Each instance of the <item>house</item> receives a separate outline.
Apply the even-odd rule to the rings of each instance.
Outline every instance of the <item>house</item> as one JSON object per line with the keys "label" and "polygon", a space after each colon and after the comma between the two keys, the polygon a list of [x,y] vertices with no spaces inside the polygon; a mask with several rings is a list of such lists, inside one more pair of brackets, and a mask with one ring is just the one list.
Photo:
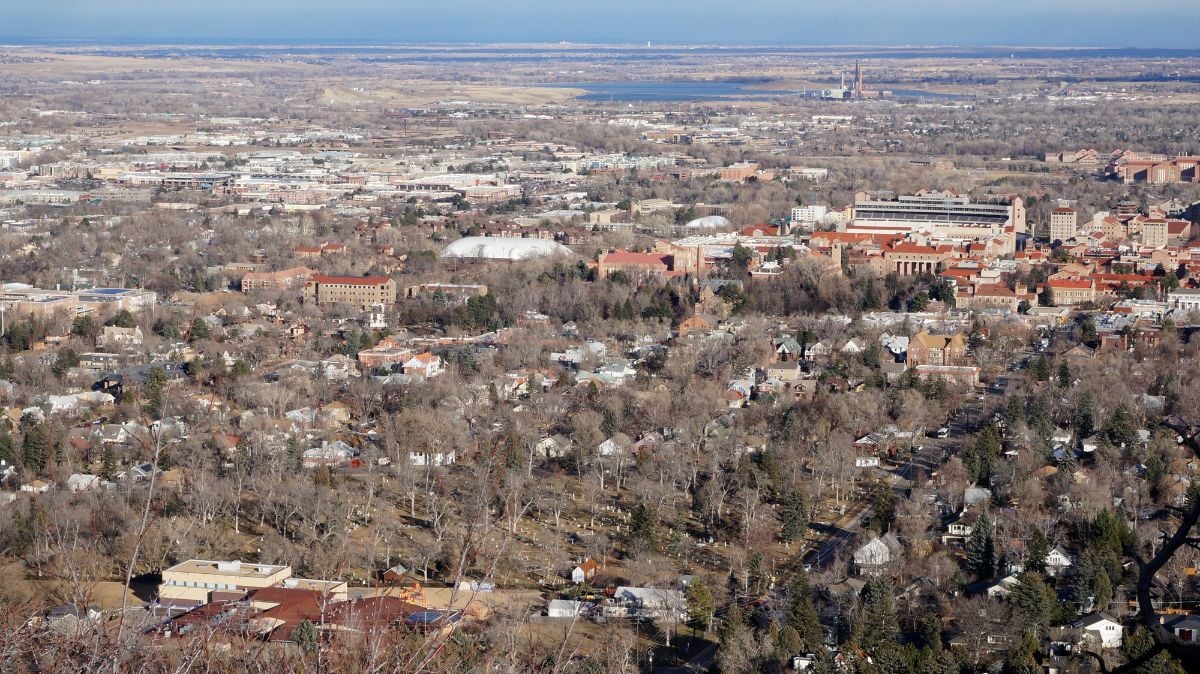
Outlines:
{"label": "house", "polygon": [[23,484],[19,487],[20,491],[31,493],[47,493],[54,484],[38,479],[36,479],[31,482]]}
{"label": "house", "polygon": [[1045,572],[1048,576],[1056,577],[1067,574],[1073,565],[1070,555],[1059,546],[1054,546],[1047,554],[1044,564]]}
{"label": "house", "polygon": [[605,607],[605,615],[609,617],[623,617],[657,619],[669,618],[673,612],[675,617],[682,620],[686,615],[686,601],[682,592],[674,589],[642,588],[622,586],[616,589],[613,596],[613,604]]}
{"label": "house", "polygon": [[633,443],[631,439],[623,433],[618,433],[604,441],[597,446],[597,453],[602,456],[608,456],[626,453]]}
{"label": "house", "polygon": [[781,362],[787,362],[796,360],[804,354],[797,340],[791,337],[782,337],[774,340],[773,342],[776,358]]}
{"label": "house", "polygon": [[593,560],[589,558],[571,571],[571,579],[574,584],[582,584],[591,580],[595,577],[599,569],[599,565]]}
{"label": "house", "polygon": [[72,603],[68,603],[53,608],[46,612],[44,621],[47,628],[61,634],[68,635],[78,634],[81,628],[96,626],[101,622],[102,614],[98,609],[88,606],[82,606]]}
{"label": "house", "polygon": [[880,537],[875,537],[857,549],[853,555],[853,564],[856,572],[860,575],[877,573],[885,567],[899,559],[902,549],[901,545],[895,535],[889,532]]}
{"label": "house", "polygon": [[339,440],[331,442],[322,442],[322,446],[305,450],[302,455],[302,464],[304,468],[312,469],[321,466],[341,466],[350,463],[351,459],[357,455],[357,451],[349,445]]}
{"label": "house", "polygon": [[339,381],[360,376],[356,361],[343,354],[337,354],[319,362],[319,370],[322,376],[326,379],[332,381]]}
{"label": "house", "polygon": [[1165,627],[1169,630],[1181,641],[1187,644],[1195,644],[1200,643],[1200,616],[1192,615],[1186,615],[1173,618],[1165,623]]}
{"label": "house", "polygon": [[452,464],[456,462],[456,453],[453,449],[447,450],[441,450],[428,449],[424,450],[415,450],[411,451],[409,456],[411,465],[421,467],[432,466],[436,467]]}
{"label": "house", "polygon": [[767,380],[771,380],[788,383],[798,381],[803,372],[798,361],[792,360],[788,361],[783,360],[769,364],[765,369],[765,375]]}
{"label": "house", "polygon": [[574,600],[563,600],[559,599],[550,601],[547,608],[547,617],[552,618],[574,618],[578,617],[584,613],[589,604],[582,601]]}
{"label": "house", "polygon": [[1122,645],[1123,637],[1123,626],[1117,621],[1103,613],[1092,613],[1071,624],[1072,628],[1082,630],[1085,639],[1095,638],[1102,648],[1118,648]]}
{"label": "house", "polygon": [[817,358],[826,358],[832,355],[833,348],[829,340],[822,340],[809,345],[805,349],[804,353],[807,360],[813,360]]}
{"label": "house", "polygon": [[1008,597],[1019,581],[1016,575],[1008,575],[989,584],[983,589],[988,598],[995,599],[1003,599]]}
{"label": "house", "polygon": [[66,482],[68,490],[72,492],[80,492],[95,489],[100,486],[100,480],[99,476],[88,474],[80,474],[76,473],[69,476]]}
{"label": "house", "polygon": [[947,524],[946,533],[942,538],[943,544],[947,544],[953,540],[961,540],[969,537],[979,516],[977,511],[972,510],[965,512],[954,521]]}
{"label": "house", "polygon": [[144,343],[144,336],[140,327],[126,328],[114,326],[105,326],[99,336],[98,342],[101,347],[112,349],[122,349],[140,346]]}
{"label": "house", "polygon": [[856,355],[861,354],[866,350],[867,346],[866,340],[857,337],[849,340],[841,347],[840,352],[849,355]]}
{"label": "house", "polygon": [[424,352],[413,357],[403,364],[403,370],[406,375],[419,377],[422,379],[431,379],[445,372],[445,363],[441,357],[428,352]]}
{"label": "house", "polygon": [[405,582],[409,569],[402,564],[397,564],[385,571],[382,575],[382,579],[385,583],[396,584],[401,584]]}
{"label": "house", "polygon": [[564,456],[571,450],[572,444],[570,439],[560,434],[555,435],[544,438],[535,444],[534,448],[537,453],[548,458],[556,458]]}

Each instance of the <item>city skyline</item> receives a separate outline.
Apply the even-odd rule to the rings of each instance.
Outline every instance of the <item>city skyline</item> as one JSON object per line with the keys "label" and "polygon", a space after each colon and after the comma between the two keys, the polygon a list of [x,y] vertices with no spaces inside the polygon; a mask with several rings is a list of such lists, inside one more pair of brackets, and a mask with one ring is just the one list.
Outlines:
{"label": "city skyline", "polygon": [[684,3],[677,0],[649,3],[619,0],[603,5],[524,0],[502,3],[461,0],[450,15],[437,6],[398,6],[378,0],[349,0],[335,7],[309,0],[284,3],[279,0],[152,3],[141,0],[121,0],[101,5],[75,0],[51,0],[40,4],[9,8],[0,37],[4,41],[165,42],[225,41],[443,43],[575,42],[605,44],[657,42],[663,44],[878,45],[986,45],[1094,47],[1127,47],[1146,43],[1144,35],[1153,35],[1155,47],[1192,47],[1191,27],[1200,17],[1200,7],[1171,0],[1149,0],[1134,8],[1108,0],[1084,4],[1074,0],[1053,0],[1041,3],[1019,0],[1002,5],[950,3],[940,0],[921,0],[901,6],[874,0],[838,6],[758,0],[733,5],[712,2]]}

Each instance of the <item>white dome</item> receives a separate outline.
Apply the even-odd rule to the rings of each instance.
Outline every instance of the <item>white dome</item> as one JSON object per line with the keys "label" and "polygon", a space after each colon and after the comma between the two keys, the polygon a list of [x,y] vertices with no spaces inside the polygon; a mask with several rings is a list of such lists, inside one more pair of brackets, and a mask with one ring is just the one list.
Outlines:
{"label": "white dome", "polygon": [[693,229],[714,229],[731,227],[732,223],[726,218],[722,216],[717,216],[713,215],[699,218],[692,220],[685,225],[686,228]]}
{"label": "white dome", "polygon": [[460,239],[450,244],[441,254],[441,258],[470,258],[512,260],[525,260],[558,255],[573,256],[572,250],[558,243],[550,240],[531,238],[515,238],[470,236]]}

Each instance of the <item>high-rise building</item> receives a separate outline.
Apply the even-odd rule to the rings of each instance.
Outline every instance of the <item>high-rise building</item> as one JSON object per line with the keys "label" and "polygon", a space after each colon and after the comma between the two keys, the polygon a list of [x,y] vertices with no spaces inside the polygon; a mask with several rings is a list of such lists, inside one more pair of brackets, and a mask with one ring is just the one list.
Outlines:
{"label": "high-rise building", "polygon": [[1060,207],[1052,210],[1050,217],[1050,226],[1049,237],[1051,241],[1067,241],[1074,238],[1078,233],[1077,211],[1073,208],[1065,207]]}

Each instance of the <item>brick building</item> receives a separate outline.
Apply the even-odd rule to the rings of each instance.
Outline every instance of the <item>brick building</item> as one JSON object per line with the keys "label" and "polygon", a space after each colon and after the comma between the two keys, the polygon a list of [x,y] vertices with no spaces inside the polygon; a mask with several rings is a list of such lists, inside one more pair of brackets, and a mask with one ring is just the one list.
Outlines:
{"label": "brick building", "polygon": [[333,304],[348,304],[358,306],[364,311],[376,304],[390,305],[395,303],[397,294],[396,284],[393,279],[383,276],[347,277],[316,275],[309,279],[305,286],[304,293],[304,300],[318,305]]}

